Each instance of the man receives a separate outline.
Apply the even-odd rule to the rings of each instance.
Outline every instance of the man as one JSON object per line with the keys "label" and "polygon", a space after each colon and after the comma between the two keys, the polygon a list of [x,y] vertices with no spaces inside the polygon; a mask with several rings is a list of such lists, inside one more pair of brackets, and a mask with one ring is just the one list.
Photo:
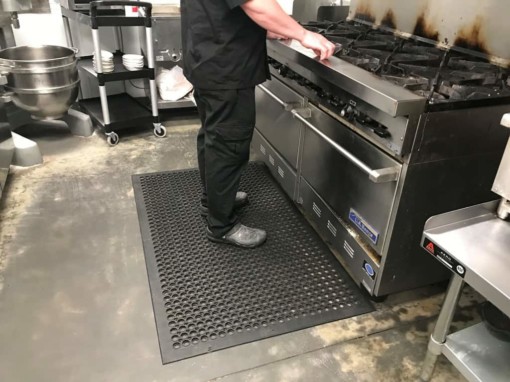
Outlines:
{"label": "man", "polygon": [[197,138],[198,161],[203,189],[201,212],[208,220],[207,238],[215,242],[226,243],[253,249],[266,241],[266,231],[244,226],[239,221],[234,210],[248,203],[248,194],[238,191],[241,174],[249,159],[250,144],[255,124],[255,100],[254,87],[269,78],[266,50],[266,37],[295,39],[306,47],[314,50],[322,61],[333,54],[335,46],[322,36],[306,30],[284,12],[275,0],[181,0],[182,30],[185,75],[195,88],[195,98],[202,125]]}

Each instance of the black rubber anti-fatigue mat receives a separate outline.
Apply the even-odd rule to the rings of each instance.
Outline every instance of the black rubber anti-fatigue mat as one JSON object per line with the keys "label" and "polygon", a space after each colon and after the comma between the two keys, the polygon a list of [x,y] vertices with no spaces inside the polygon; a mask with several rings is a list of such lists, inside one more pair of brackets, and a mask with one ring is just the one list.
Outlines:
{"label": "black rubber anti-fatigue mat", "polygon": [[254,250],[239,249],[232,246],[212,243],[205,238],[206,220],[198,214],[198,202],[201,191],[198,169],[133,176],[133,182],[163,363],[167,363],[253,341],[373,311],[372,306],[293,204],[280,189],[264,166],[252,163],[247,168],[242,178],[241,189],[249,193],[251,203],[240,212],[243,223],[265,229],[269,232],[266,245]]}

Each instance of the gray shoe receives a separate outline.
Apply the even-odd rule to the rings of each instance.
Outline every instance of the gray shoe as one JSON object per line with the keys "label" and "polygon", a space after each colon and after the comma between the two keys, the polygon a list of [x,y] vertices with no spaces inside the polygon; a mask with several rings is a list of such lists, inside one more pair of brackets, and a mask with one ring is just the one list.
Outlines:
{"label": "gray shoe", "polygon": [[209,229],[207,229],[207,238],[211,241],[218,243],[222,243],[229,244],[244,248],[255,248],[261,245],[266,241],[267,235],[265,231],[263,230],[248,227],[239,223],[231,229],[227,234],[220,238],[214,237]]}
{"label": "gray shoe", "polygon": [[[236,209],[241,208],[245,206],[249,203],[248,195],[246,192],[238,191],[236,194],[236,196],[234,204],[234,208]],[[205,217],[207,217],[208,213],[208,207],[204,206],[205,205],[200,204],[200,214]]]}

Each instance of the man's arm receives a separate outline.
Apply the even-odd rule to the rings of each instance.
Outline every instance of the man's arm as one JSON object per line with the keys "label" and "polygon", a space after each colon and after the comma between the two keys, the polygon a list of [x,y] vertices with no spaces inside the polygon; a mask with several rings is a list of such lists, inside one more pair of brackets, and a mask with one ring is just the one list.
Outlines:
{"label": "man's arm", "polygon": [[270,31],[267,31],[267,38],[270,39],[274,40],[279,39],[288,39],[288,38],[282,35],[280,35]]}
{"label": "man's arm", "polygon": [[334,52],[335,48],[334,44],[329,41],[321,35],[306,30],[290,16],[286,14],[276,0],[248,0],[241,6],[244,11],[252,20],[265,29],[275,34],[299,41],[305,47],[313,50],[321,60],[329,58]]}

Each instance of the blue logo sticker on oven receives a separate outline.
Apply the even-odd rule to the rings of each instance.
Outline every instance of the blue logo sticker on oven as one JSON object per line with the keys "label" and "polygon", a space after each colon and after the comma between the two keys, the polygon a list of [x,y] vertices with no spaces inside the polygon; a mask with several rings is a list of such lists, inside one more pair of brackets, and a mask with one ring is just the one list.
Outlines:
{"label": "blue logo sticker on oven", "polygon": [[363,263],[363,268],[365,271],[373,281],[374,279],[375,281],[376,273],[372,266],[365,260]]}
{"label": "blue logo sticker on oven", "polygon": [[374,230],[355,210],[351,209],[349,213],[349,220],[357,226],[370,240],[373,244],[377,244],[379,237],[379,233]]}

